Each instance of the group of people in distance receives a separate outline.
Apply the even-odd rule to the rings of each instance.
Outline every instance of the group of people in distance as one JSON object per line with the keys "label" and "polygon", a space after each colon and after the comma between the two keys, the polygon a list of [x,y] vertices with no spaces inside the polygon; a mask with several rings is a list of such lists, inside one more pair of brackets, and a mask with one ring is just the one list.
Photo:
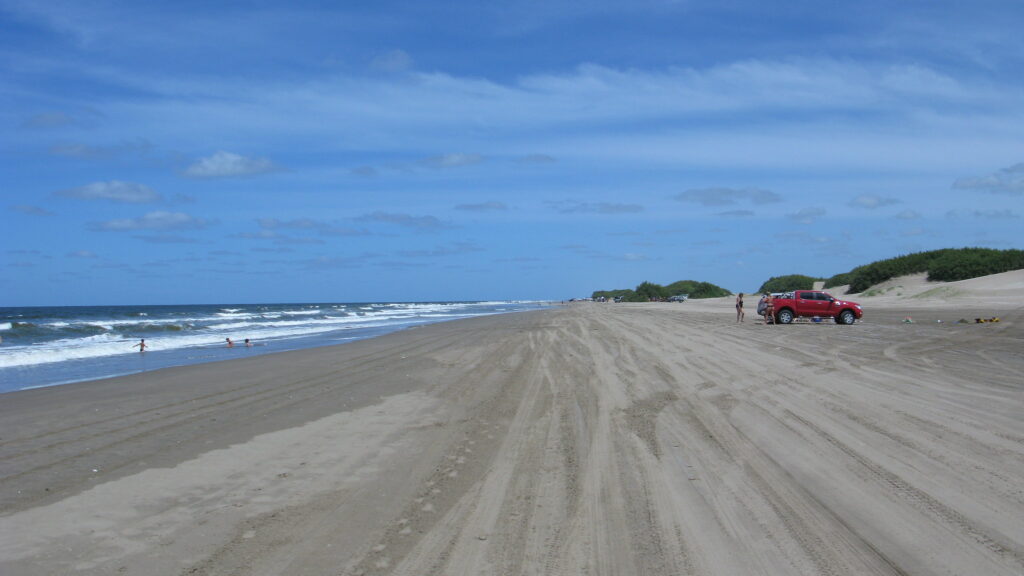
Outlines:
{"label": "group of people in distance", "polygon": [[[133,348],[139,348],[140,353],[145,352],[149,346],[144,339],[140,339],[139,343],[133,346]],[[229,349],[234,347],[234,342],[230,338],[226,338],[226,345]],[[248,337],[244,341],[244,345],[247,347],[252,347],[253,344]]]}
{"label": "group of people in distance", "polygon": [[[770,292],[766,292],[762,297],[758,303],[757,309],[757,313],[764,318],[765,324],[774,323],[774,298]],[[745,313],[743,309],[743,293],[739,293],[736,298],[736,318],[737,323],[743,322],[745,318]]]}

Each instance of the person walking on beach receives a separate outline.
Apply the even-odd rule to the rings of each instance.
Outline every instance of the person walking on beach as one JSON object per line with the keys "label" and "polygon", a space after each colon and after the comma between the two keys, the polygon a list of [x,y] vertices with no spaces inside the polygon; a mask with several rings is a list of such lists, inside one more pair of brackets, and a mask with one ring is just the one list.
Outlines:
{"label": "person walking on beach", "polygon": [[737,323],[743,322],[745,315],[743,308],[743,293],[739,293],[736,298],[736,304],[735,304],[737,316]]}
{"label": "person walking on beach", "polygon": [[140,353],[144,353],[147,346],[144,339],[140,339],[139,343],[133,346],[139,348]]}

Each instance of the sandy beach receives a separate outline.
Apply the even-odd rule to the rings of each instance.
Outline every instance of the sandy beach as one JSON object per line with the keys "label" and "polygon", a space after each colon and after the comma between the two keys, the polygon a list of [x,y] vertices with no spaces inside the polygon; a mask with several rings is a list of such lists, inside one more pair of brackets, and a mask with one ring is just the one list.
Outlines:
{"label": "sandy beach", "polygon": [[550,310],[476,318],[427,326],[350,344],[149,372],[121,378],[0,395],[0,575],[371,575],[483,574],[700,575],[1020,575],[1024,570],[1024,272],[1019,271],[941,286],[917,277],[899,278],[860,298],[866,317],[851,327],[825,322],[766,327],[755,319],[751,296],[746,323],[736,324],[731,298],[654,304],[575,304]]}

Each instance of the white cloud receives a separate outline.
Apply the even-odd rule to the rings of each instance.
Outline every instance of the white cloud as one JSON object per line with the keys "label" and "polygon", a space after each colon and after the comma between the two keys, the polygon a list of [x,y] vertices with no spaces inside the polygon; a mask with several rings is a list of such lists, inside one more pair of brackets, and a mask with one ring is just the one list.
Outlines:
{"label": "white cloud", "polygon": [[277,234],[276,230],[287,229],[309,231],[317,231],[320,235],[331,236],[363,236],[371,234],[366,230],[350,228],[326,221],[320,221],[308,218],[298,218],[290,220],[283,220],[275,218],[260,218],[256,220],[261,230],[256,234],[250,234],[242,237],[262,239],[279,239],[284,237]]}
{"label": "white cloud", "polygon": [[470,242],[456,242],[448,245],[440,246],[427,250],[409,250],[399,251],[399,255],[405,257],[431,257],[459,255],[484,251],[481,247],[474,243]]}
{"label": "white cloud", "polygon": [[445,154],[424,159],[423,164],[430,166],[441,168],[447,168],[469,166],[478,164],[483,162],[483,157],[477,154],[457,154]]}
{"label": "white cloud", "polygon": [[257,175],[275,171],[279,168],[271,161],[265,158],[251,158],[224,151],[218,151],[212,156],[200,159],[185,170],[183,175],[194,178],[225,178]]}
{"label": "white cloud", "polygon": [[378,222],[387,223],[418,230],[427,231],[451,228],[452,226],[444,223],[434,216],[415,216],[407,214],[397,213],[390,213],[378,211],[373,213],[362,216],[357,219],[361,221]]}
{"label": "white cloud", "polygon": [[141,184],[114,180],[107,182],[97,182],[79,187],[56,192],[56,195],[64,197],[91,200],[107,200],[126,203],[149,203],[161,201],[162,196],[147,186]]}
{"label": "white cloud", "polygon": [[68,126],[75,123],[74,118],[62,112],[47,112],[33,115],[22,123],[22,127],[35,129],[56,128]]}
{"label": "white cloud", "polygon": [[981,210],[957,209],[947,212],[947,217],[954,218],[970,218],[994,220],[1017,219],[1021,216],[1010,209],[993,209]]}
{"label": "white cloud", "polygon": [[301,218],[290,220],[282,220],[275,218],[261,218],[256,221],[260,227],[264,229],[278,229],[282,228],[297,229],[315,229],[323,226],[326,224],[307,218]]}
{"label": "white cloud", "polygon": [[152,149],[152,145],[144,140],[129,142],[124,142],[120,144],[105,146],[101,146],[78,143],[64,143],[51,146],[50,153],[54,155],[74,158],[93,159],[111,157],[131,153],[145,153]]}
{"label": "white cloud", "polygon": [[909,209],[900,212],[894,216],[896,219],[905,220],[916,220],[922,218],[922,216],[919,212]]}
{"label": "white cloud", "polygon": [[1024,194],[1024,162],[999,170],[992,174],[980,177],[957,179],[952,186],[955,189],[979,190],[996,193],[1004,193],[1016,195]]}
{"label": "white cloud", "polygon": [[165,245],[170,244],[195,244],[199,242],[195,239],[173,234],[157,234],[155,235],[135,235],[134,238],[152,244],[161,244]]}
{"label": "white cloud", "polygon": [[885,198],[871,194],[862,194],[852,199],[849,205],[853,207],[862,208],[871,210],[890,205],[898,204],[899,200],[891,198]]}
{"label": "white cloud", "polygon": [[30,205],[15,205],[10,207],[11,210],[17,212],[28,215],[37,216],[52,216],[53,212],[41,207]]}
{"label": "white cloud", "polygon": [[455,206],[456,210],[475,212],[484,212],[507,211],[508,207],[505,203],[497,201],[488,201],[488,202],[469,204],[462,204]]}
{"label": "white cloud", "polygon": [[[898,159],[902,169],[949,167],[933,150],[940,145],[949,157],[975,160],[1016,144],[1024,127],[1024,105],[1008,91],[987,83],[962,83],[934,71],[824,59],[778,61],[742,61],[711,67],[629,71],[588,64],[560,74],[525,76],[506,82],[436,73],[411,73],[402,77],[334,75],[310,82],[254,84],[245,79],[199,80],[159,77],[116,77],[122,85],[168,95],[156,104],[146,104],[145,115],[161,122],[139,126],[140,132],[158,134],[163,141],[191,142],[199,137],[256,131],[259,145],[268,150],[299,135],[325,152],[381,151],[381,158],[398,158],[436,147],[442,134],[446,145],[469,146],[488,157],[516,158],[537,144],[524,136],[538,130],[544,135],[544,151],[568,166],[581,160],[681,167],[729,166],[736,169],[789,166],[793,169],[877,168]],[[382,165],[371,159],[365,166],[377,170]],[[435,157],[440,167],[454,158]],[[244,98],[225,98],[225,94],[245,94]],[[365,168],[356,175],[373,174]]]}
{"label": "white cloud", "polygon": [[96,258],[97,256],[94,252],[87,250],[77,250],[79,251],[74,251],[67,254],[68,257],[76,258],[89,259]]}
{"label": "white cloud", "polygon": [[551,202],[560,213],[567,214],[586,213],[610,215],[619,214],[637,213],[645,211],[642,206],[635,204],[609,203],[593,203],[569,201]]}
{"label": "white cloud", "polygon": [[794,213],[788,215],[789,218],[801,224],[812,224],[819,218],[823,216],[827,213],[825,209],[818,207],[810,207],[801,209]]}
{"label": "white cloud", "polygon": [[706,206],[722,206],[733,205],[743,202],[749,202],[755,204],[764,204],[781,202],[782,198],[776,193],[766,190],[753,188],[747,189],[737,189],[721,187],[714,187],[710,188],[694,189],[684,191],[674,196],[677,201],[697,203]]}
{"label": "white cloud", "polygon": [[111,220],[98,224],[97,229],[114,231],[133,230],[174,230],[199,229],[207,227],[210,223],[204,219],[193,217],[185,213],[177,212],[154,211],[137,218]]}
{"label": "white cloud", "polygon": [[399,72],[411,69],[413,65],[413,60],[411,56],[403,50],[395,49],[379,55],[375,57],[371,60],[371,67],[377,70],[387,72]]}
{"label": "white cloud", "polygon": [[517,159],[517,162],[521,164],[553,164],[557,162],[557,159],[552,156],[545,154],[532,154],[523,156]]}

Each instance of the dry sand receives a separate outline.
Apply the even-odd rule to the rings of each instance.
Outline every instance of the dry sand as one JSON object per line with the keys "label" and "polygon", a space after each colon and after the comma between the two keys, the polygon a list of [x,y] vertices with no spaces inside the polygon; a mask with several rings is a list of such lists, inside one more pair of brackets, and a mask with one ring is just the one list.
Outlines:
{"label": "dry sand", "polygon": [[[549,311],[473,319],[414,329],[369,341],[0,396],[0,575],[24,576],[66,574],[208,575],[469,574],[723,574],[911,574],[1020,575],[1024,568],[1024,273],[1014,273],[936,287],[910,277],[863,299],[865,320],[852,326],[808,323],[782,327],[734,323],[732,299],[651,305],[580,304]],[[994,316],[1000,323],[955,325],[955,319]]]}

